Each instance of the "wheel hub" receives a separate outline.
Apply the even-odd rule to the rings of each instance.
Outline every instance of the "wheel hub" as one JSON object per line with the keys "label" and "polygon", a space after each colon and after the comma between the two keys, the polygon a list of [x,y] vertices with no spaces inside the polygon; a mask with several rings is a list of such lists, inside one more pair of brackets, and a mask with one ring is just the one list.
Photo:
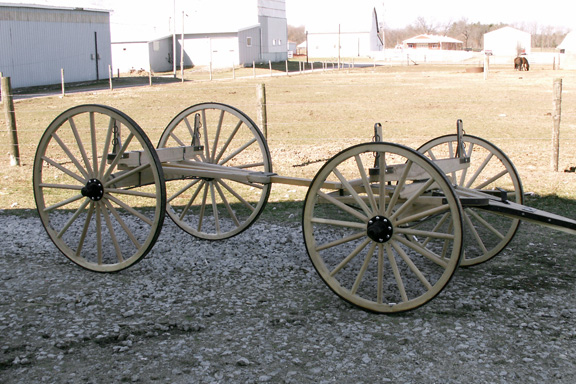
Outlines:
{"label": "wheel hub", "polygon": [[367,234],[369,238],[378,243],[384,243],[388,241],[392,238],[393,232],[393,227],[391,222],[386,217],[382,216],[376,216],[369,220],[367,226]]}
{"label": "wheel hub", "polygon": [[97,179],[90,179],[82,189],[81,191],[82,195],[89,198],[94,201],[98,201],[101,200],[104,194],[104,188],[101,182]]}

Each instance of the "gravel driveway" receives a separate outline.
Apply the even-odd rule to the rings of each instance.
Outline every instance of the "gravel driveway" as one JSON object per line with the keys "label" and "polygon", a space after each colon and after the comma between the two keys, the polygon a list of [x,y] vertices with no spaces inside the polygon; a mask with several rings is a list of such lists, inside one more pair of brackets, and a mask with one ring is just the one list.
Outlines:
{"label": "gravel driveway", "polygon": [[340,300],[319,280],[306,254],[298,219],[261,221],[236,238],[219,242],[198,241],[182,232],[168,219],[152,252],[136,266],[117,274],[98,274],[78,268],[59,253],[48,238],[39,220],[32,214],[15,215],[9,211],[0,211],[0,383],[108,383],[112,382],[167,383],[568,383],[576,383],[576,252],[572,247],[574,237],[525,224],[509,248],[490,262],[472,268],[460,269],[446,290],[426,306],[405,314],[389,316],[367,313]]}

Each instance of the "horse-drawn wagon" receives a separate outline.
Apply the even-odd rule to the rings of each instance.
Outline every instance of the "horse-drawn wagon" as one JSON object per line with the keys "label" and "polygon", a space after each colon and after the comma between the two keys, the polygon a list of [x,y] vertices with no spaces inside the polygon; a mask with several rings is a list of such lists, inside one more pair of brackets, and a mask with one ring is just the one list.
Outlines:
{"label": "horse-drawn wagon", "polygon": [[38,212],[50,238],[62,253],[81,267],[98,272],[116,272],[134,265],[151,250],[160,233],[166,212],[182,230],[201,239],[222,240],[235,236],[250,227],[265,207],[273,183],[308,186],[302,216],[304,242],[310,258],[320,277],[340,298],[373,312],[392,313],[414,309],[430,301],[444,289],[460,265],[473,265],[489,260],[508,245],[523,219],[575,233],[575,221],[523,206],[522,186],[516,169],[504,153],[486,140],[464,134],[460,120],[455,133],[433,139],[416,150],[397,144],[382,141],[382,127],[376,123],[373,140],[345,149],[326,162],[312,180],[282,176],[273,172],[271,156],[265,139],[255,123],[238,109],[224,104],[205,103],[186,108],[168,124],[155,148],[139,125],[124,113],[103,105],[81,105],[63,112],[48,126],[39,143],[34,164],[33,186]]}

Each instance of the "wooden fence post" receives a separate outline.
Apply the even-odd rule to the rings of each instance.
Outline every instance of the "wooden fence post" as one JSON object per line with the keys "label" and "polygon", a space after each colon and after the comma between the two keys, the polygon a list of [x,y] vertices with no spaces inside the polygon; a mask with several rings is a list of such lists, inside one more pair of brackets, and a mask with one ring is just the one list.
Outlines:
{"label": "wooden fence post", "polygon": [[66,96],[65,95],[65,85],[64,74],[64,70],[65,69],[61,68],[61,85],[62,97]]}
{"label": "wooden fence post", "polygon": [[20,166],[20,158],[18,140],[16,125],[16,120],[14,107],[12,94],[10,77],[2,77],[0,86],[3,99],[4,110],[8,132],[10,133],[10,164],[13,166]]}
{"label": "wooden fence post", "polygon": [[266,93],[265,84],[262,83],[257,86],[257,91],[258,109],[257,111],[258,123],[262,130],[263,134],[266,139],[268,138],[267,133],[267,120],[266,97]]}
{"label": "wooden fence post", "polygon": [[110,91],[113,91],[113,74],[112,67],[110,64],[108,69],[109,77],[109,87]]}
{"label": "wooden fence post", "polygon": [[554,172],[558,172],[559,158],[559,139],[560,129],[561,115],[562,93],[562,79],[557,77],[554,81],[554,88],[553,92],[554,96],[553,103],[553,120],[554,122],[552,138],[552,168]]}

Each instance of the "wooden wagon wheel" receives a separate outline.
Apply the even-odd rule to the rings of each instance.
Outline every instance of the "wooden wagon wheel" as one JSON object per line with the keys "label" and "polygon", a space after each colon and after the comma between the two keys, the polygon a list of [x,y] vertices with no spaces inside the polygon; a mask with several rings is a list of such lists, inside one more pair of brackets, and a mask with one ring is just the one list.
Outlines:
{"label": "wooden wagon wheel", "polygon": [[[509,158],[498,148],[486,140],[470,135],[464,135],[462,140],[466,157],[470,157],[470,168],[452,173],[447,175],[459,189],[491,190],[497,192],[501,189],[507,191],[507,199],[523,205],[523,190],[519,175]],[[487,261],[496,255],[507,246],[514,236],[520,224],[520,220],[503,216],[492,212],[464,205],[463,211],[465,234],[465,247],[462,265],[467,266],[474,265]],[[432,140],[421,146],[418,151],[433,159],[454,158],[457,150],[457,135],[445,135]]]}
{"label": "wooden wagon wheel", "polygon": [[272,172],[272,162],[265,138],[254,122],[246,115],[234,107],[217,103],[204,103],[189,107],[177,115],[169,124],[163,133],[157,148],[184,146],[192,146],[202,152],[190,160],[205,164],[226,167],[219,177],[198,177],[181,180],[173,180],[166,170],[167,179],[171,180],[167,185],[168,214],[180,228],[197,237],[214,240],[232,237],[247,229],[258,217],[266,205],[272,185],[252,182],[235,181],[228,177],[237,169],[258,172]]}
{"label": "wooden wagon wheel", "polygon": [[380,142],[361,144],[342,151],[326,163],[315,176],[307,193],[303,214],[303,230],[306,248],[313,264],[322,279],[338,296],[351,303],[373,312],[392,313],[414,309],[433,299],[449,282],[460,262],[463,236],[460,204],[447,178],[437,167],[420,153],[400,145]]}
{"label": "wooden wagon wheel", "polygon": [[64,255],[81,267],[98,272],[113,272],[127,268],[142,259],[153,246],[161,230],[165,213],[165,188],[163,174],[155,149],[139,126],[125,114],[113,108],[97,105],[81,105],[65,111],[50,124],[41,138],[35,157],[33,173],[33,188],[39,216],[51,239]]}

